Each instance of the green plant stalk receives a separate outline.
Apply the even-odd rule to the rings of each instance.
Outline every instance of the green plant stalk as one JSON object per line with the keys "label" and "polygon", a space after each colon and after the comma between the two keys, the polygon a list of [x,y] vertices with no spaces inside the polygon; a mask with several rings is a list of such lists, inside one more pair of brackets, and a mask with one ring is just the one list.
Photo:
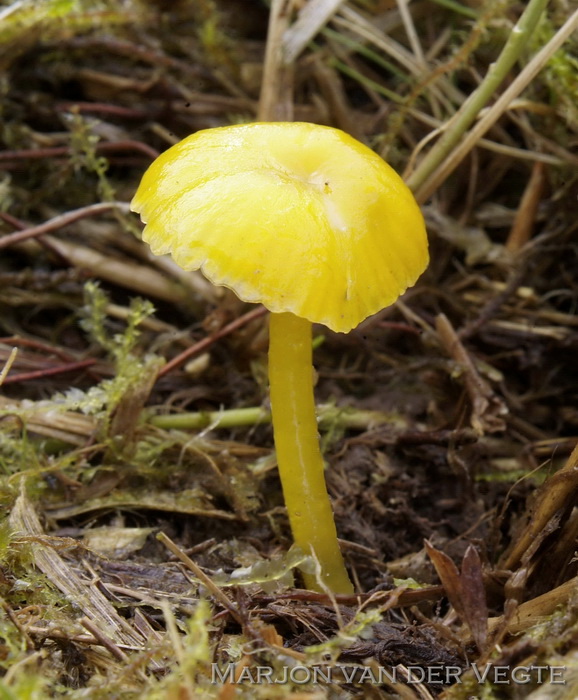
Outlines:
{"label": "green plant stalk", "polygon": [[[197,430],[209,427],[212,429],[225,428],[252,427],[261,424],[271,422],[271,412],[263,407],[246,407],[246,408],[152,416],[148,422],[157,427],[168,430]],[[400,429],[408,428],[408,422],[399,414],[370,410],[362,410],[351,407],[341,407],[328,404],[316,406],[316,411],[318,423],[321,427],[330,427],[334,425],[342,429],[367,430],[378,425],[388,424]]]}
{"label": "green plant stalk", "polygon": [[282,488],[295,544],[307,554],[314,554],[321,568],[320,580],[313,574],[304,574],[305,585],[310,589],[323,592],[327,587],[335,593],[352,594],[353,589],[347,573],[339,546],[333,515],[324,477],[324,464],[320,449],[314,401],[312,355],[312,323],[289,313],[272,313],[270,319],[269,376],[275,446]]}
{"label": "green plant stalk", "polygon": [[213,429],[218,428],[248,427],[271,422],[271,412],[261,407],[248,407],[237,409],[231,409],[220,411],[211,411],[152,416],[148,422],[157,427],[168,430],[197,430],[209,427]]}
{"label": "green plant stalk", "polygon": [[432,176],[414,193],[417,201],[423,202],[434,192],[440,182],[443,182],[472,149],[481,142],[483,135],[488,131],[504,112],[511,103],[531,82],[556,52],[578,27],[578,10],[576,10],[548,42],[532,58],[515,78],[496,100],[490,109],[484,113],[472,128],[456,146],[449,157],[440,165]]}
{"label": "green plant stalk", "polygon": [[477,19],[479,13],[475,10],[467,6],[463,5],[456,0],[432,0],[434,3],[444,7],[464,16],[473,19]]}
{"label": "green plant stalk", "polygon": [[[353,39],[346,35],[338,32],[326,27],[321,33],[323,36],[335,41],[340,44],[366,58],[382,68],[388,71],[401,80],[407,83],[409,80],[408,75],[399,68],[396,63],[386,60],[377,52],[370,49],[362,43]],[[400,96],[399,100],[401,103],[402,99]]]}
{"label": "green plant stalk", "polygon": [[385,87],[379,83],[367,77],[360,72],[337,59],[333,59],[330,64],[347,76],[350,77],[369,88],[382,95],[394,103],[402,104],[404,102],[404,98],[395,92]]}
{"label": "green plant stalk", "polygon": [[405,180],[412,191],[418,190],[421,186],[449,154],[481,111],[493,97],[514,64],[519,58],[527,45],[549,0],[530,0],[526,8],[511,33],[497,61],[491,65],[481,84],[466,100],[448,125],[443,135],[419,164],[411,175]]}

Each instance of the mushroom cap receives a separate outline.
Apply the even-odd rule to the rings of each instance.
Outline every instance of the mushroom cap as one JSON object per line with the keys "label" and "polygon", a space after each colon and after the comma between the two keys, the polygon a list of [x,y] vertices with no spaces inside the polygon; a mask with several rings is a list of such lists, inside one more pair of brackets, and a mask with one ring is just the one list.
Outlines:
{"label": "mushroom cap", "polygon": [[374,152],[341,130],[309,123],[283,122],[245,124],[201,130],[170,148],[154,161],[144,176],[131,205],[146,225],[142,236],[156,255],[170,253],[177,264],[185,270],[200,269],[212,283],[230,288],[244,301],[261,303],[272,312],[289,312],[341,332],[347,332],[367,317],[394,302],[422,273],[428,264],[428,245],[423,217],[412,194],[399,175]]}

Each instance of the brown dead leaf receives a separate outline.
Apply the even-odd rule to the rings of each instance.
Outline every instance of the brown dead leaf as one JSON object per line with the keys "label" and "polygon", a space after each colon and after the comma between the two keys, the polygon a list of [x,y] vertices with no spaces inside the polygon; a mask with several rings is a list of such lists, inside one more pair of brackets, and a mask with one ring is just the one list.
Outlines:
{"label": "brown dead leaf", "polygon": [[464,555],[461,574],[449,556],[434,547],[426,539],[425,544],[426,550],[438,574],[450,603],[460,618],[468,627],[479,650],[483,652],[487,642],[488,620],[488,615],[481,563],[477,550],[470,544]]}

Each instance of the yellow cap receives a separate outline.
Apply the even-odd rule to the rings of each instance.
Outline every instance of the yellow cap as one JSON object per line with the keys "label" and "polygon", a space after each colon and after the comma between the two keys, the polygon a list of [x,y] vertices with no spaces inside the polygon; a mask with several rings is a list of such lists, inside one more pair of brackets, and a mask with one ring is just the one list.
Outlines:
{"label": "yellow cap", "polygon": [[178,265],[187,270],[200,269],[212,283],[229,287],[244,301],[261,303],[273,312],[288,312],[345,333],[369,316],[394,302],[422,273],[428,264],[428,246],[423,218],[412,194],[397,173],[374,152],[340,130],[308,123],[283,122],[237,125],[199,131],[164,152],[147,170],[131,205],[146,224],[142,237],[157,255],[170,253]]}

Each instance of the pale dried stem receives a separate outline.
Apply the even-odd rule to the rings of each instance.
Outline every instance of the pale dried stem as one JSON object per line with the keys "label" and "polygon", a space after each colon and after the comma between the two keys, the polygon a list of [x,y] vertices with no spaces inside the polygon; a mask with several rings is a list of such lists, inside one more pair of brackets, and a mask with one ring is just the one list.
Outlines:
{"label": "pale dried stem", "polygon": [[509,551],[500,563],[501,568],[512,569],[518,564],[526,552],[539,537],[551,520],[558,515],[571,504],[578,490],[578,448],[576,446],[563,468],[550,477],[541,488],[536,500],[529,523],[515,541]]}
{"label": "pale dried stem", "polygon": [[174,303],[183,303],[187,300],[186,290],[181,285],[174,282],[147,266],[112,258],[91,248],[67,241],[49,236],[45,236],[43,240],[49,248],[75,267],[87,270],[95,277],[131,290],[144,295],[153,297]]}
{"label": "pale dried stem", "polygon": [[436,318],[436,329],[440,340],[446,351],[459,366],[463,373],[464,385],[470,399],[472,410],[471,420],[472,426],[479,434],[503,430],[505,426],[504,417],[507,413],[507,407],[495,393],[490,385],[479,373],[473,360],[462,343],[449,320],[444,314],[439,314]]}
{"label": "pale dried stem", "polygon": [[157,539],[170,551],[193,573],[195,577],[221,604],[242,627],[245,627],[245,622],[237,607],[197,564],[180,549],[165,533],[162,532],[157,535]]}
{"label": "pale dried stem", "polygon": [[128,203],[122,202],[105,202],[94,204],[75,210],[61,214],[39,225],[10,234],[4,236],[0,238],[0,249],[19,243],[29,239],[38,237],[46,233],[60,229],[80,219],[116,209],[128,214],[129,208]]}
{"label": "pale dried stem", "polygon": [[422,47],[413,20],[413,18],[409,10],[409,0],[397,0],[397,3],[403,23],[412,51],[417,62],[423,67],[427,65]]}
{"label": "pale dried stem", "polygon": [[0,371],[0,387],[3,383],[10,370],[16,358],[18,352],[18,348],[14,347],[11,351],[9,356],[5,364]]}
{"label": "pale dried stem", "polygon": [[519,634],[532,627],[548,620],[555,611],[575,596],[578,585],[578,577],[574,577],[561,585],[533,599],[519,605],[513,618],[509,621],[504,616],[489,618],[488,622],[490,633],[500,629],[505,622],[507,624],[506,632],[512,634]]}
{"label": "pale dried stem", "polygon": [[264,67],[264,71],[258,111],[258,121],[264,122],[277,121],[293,121],[293,93],[294,71],[293,63],[286,63],[283,53],[283,37],[289,26],[292,8],[295,0],[273,0],[270,11]]}
{"label": "pale dried stem", "polygon": [[343,3],[345,0],[310,0],[302,8],[297,19],[293,25],[285,31],[283,39],[283,53],[284,61],[288,64],[294,62],[312,38],[321,30]]}
{"label": "pale dried stem", "polygon": [[535,222],[539,204],[544,191],[545,183],[544,164],[540,162],[536,162],[533,167],[532,172],[519,205],[514,221],[506,242],[506,249],[513,253],[521,249],[525,244],[530,239]]}
{"label": "pale dried stem", "polygon": [[[423,80],[424,68],[409,50],[369,22],[358,12],[349,7],[344,7],[334,20],[334,24],[356,34],[372,44],[398,63],[417,79]],[[431,85],[428,93],[430,101],[434,99],[448,111],[453,111],[453,104],[462,102],[464,98],[461,92],[454,87],[444,76],[440,76],[435,85]],[[403,102],[401,96],[398,101]]]}
{"label": "pale dried stem", "polygon": [[[83,612],[85,617],[95,625],[89,630],[94,634],[98,628],[98,638],[101,642],[105,636],[109,645],[127,644],[139,648],[143,648],[146,640],[132,628],[119,616],[114,607],[97,587],[79,577],[71,566],[50,546],[44,543],[45,534],[32,503],[22,490],[13,507],[10,516],[10,525],[16,536],[29,538],[34,564],[63,595],[70,604]],[[52,542],[60,538],[52,538],[46,542]]]}
{"label": "pale dried stem", "polygon": [[78,446],[84,446],[91,437],[95,434],[97,426],[94,417],[68,411],[62,411],[57,408],[41,407],[35,408],[33,404],[25,407],[19,402],[0,396],[0,416],[8,417],[12,415],[17,419],[24,409],[27,428],[30,432]]}

